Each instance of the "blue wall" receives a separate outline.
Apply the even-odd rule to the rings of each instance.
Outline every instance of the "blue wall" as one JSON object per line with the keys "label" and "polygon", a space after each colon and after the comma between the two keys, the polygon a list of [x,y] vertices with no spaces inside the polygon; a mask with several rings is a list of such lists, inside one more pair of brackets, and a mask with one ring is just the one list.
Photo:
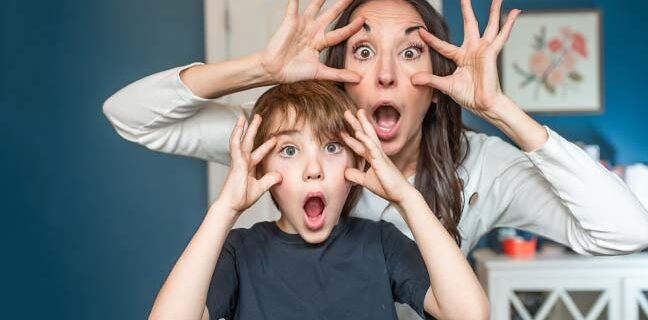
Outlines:
{"label": "blue wall", "polygon": [[[645,19],[645,14],[648,10],[648,3],[638,0],[624,1],[602,0],[505,0],[503,6],[506,11],[515,8],[525,10],[559,8],[597,8],[602,11],[603,23],[604,105],[605,111],[602,115],[579,116],[532,116],[539,122],[547,125],[568,139],[574,141],[579,140],[587,143],[601,145],[602,158],[607,158],[618,164],[628,164],[638,162],[648,162],[648,94],[646,78],[648,71],[648,64],[645,57],[648,52],[648,44],[642,36],[648,29],[648,23]],[[463,24],[459,0],[444,0],[444,13],[451,31],[452,41],[459,46],[463,38]],[[489,134],[502,135],[496,128],[466,111],[465,122],[478,130]],[[482,31],[487,24],[490,5],[490,1],[474,0],[473,7]]]}
{"label": "blue wall", "polygon": [[173,0],[33,1],[3,0],[0,12],[1,53],[0,90],[0,133],[3,140],[0,156],[1,215],[0,240],[2,244],[0,305],[3,319],[144,319],[163,280],[197,227],[206,209],[206,170],[204,161],[154,153],[119,138],[103,115],[101,109],[103,101],[117,90],[134,80],[163,69],[204,59],[203,0],[179,1]]}

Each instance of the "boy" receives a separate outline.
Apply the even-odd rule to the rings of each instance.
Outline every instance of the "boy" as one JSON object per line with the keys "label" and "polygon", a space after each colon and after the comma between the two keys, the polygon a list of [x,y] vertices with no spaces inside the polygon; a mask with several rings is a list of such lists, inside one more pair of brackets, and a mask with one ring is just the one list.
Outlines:
{"label": "boy", "polygon": [[[330,83],[307,81],[273,87],[259,99],[253,110],[254,118],[243,135],[244,119],[240,117],[230,139],[231,167],[221,194],[210,208],[203,222],[171,272],[156,298],[150,318],[202,319],[395,319],[394,301],[407,303],[422,316],[446,319],[480,319],[488,317],[488,303],[484,293],[459,249],[417,191],[383,153],[373,128],[362,111],[354,118],[355,107],[339,88]],[[361,186],[396,204],[414,234],[418,246],[389,223],[347,217],[354,204]],[[279,221],[258,223],[251,228],[230,230],[240,214],[251,205],[268,189],[281,214]],[[363,172],[365,160],[370,164],[369,171]]]}

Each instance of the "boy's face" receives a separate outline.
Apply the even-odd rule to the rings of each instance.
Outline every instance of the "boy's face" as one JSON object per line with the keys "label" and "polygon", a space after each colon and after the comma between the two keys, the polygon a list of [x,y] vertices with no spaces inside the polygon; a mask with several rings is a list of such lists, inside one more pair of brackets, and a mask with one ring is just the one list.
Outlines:
{"label": "boy's face", "polygon": [[263,172],[279,172],[283,178],[281,183],[273,186],[270,190],[282,214],[277,224],[282,231],[293,234],[298,233],[307,243],[320,243],[327,239],[337,222],[350,190],[351,184],[344,176],[345,169],[354,165],[354,159],[351,151],[338,140],[318,141],[317,136],[313,134],[310,126],[306,124],[297,124],[294,128],[287,130],[280,130],[276,136],[277,140],[275,147],[265,158],[261,164]]}

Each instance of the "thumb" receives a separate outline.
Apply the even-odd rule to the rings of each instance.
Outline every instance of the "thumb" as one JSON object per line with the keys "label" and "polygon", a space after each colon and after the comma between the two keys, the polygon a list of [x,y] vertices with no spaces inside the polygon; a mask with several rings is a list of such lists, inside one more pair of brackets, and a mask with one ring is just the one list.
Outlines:
{"label": "thumb", "polygon": [[314,77],[317,80],[327,80],[339,82],[357,83],[361,81],[361,76],[357,73],[349,70],[343,69],[339,69],[333,68],[320,64],[318,68]]}
{"label": "thumb", "polygon": [[345,171],[345,177],[347,180],[352,182],[352,183],[364,186],[364,179],[365,173],[355,168],[347,168]]}
{"label": "thumb", "polygon": [[416,85],[428,86],[439,90],[447,95],[449,91],[450,85],[450,81],[447,77],[443,77],[432,74],[433,73],[422,71],[424,72],[419,72],[415,74],[411,77],[411,84]]}
{"label": "thumb", "polygon": [[268,172],[270,173],[266,173],[259,181],[259,184],[262,190],[262,192],[266,192],[268,190],[273,186],[281,182],[282,180],[282,175],[277,172]]}

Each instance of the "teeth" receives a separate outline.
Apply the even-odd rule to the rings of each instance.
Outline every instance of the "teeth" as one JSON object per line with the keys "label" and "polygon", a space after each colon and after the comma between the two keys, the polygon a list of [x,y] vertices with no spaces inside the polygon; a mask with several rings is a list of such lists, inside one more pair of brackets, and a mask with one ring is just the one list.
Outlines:
{"label": "teeth", "polygon": [[378,126],[378,129],[383,132],[390,132],[392,128],[386,128]]}

